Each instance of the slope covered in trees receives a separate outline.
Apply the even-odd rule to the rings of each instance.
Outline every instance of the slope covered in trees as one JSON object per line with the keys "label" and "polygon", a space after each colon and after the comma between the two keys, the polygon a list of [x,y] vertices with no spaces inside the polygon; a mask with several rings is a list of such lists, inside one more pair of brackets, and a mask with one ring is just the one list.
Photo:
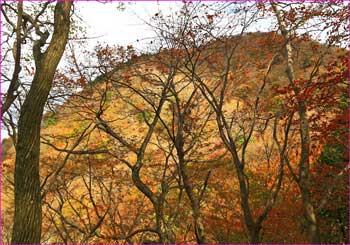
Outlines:
{"label": "slope covered in trees", "polygon": [[[142,243],[153,241],[189,243],[202,239],[210,243],[240,243],[249,242],[239,195],[240,189],[230,153],[220,139],[215,112],[190,76],[181,70],[186,68],[186,57],[182,50],[164,50],[157,54],[145,57],[136,57],[129,46],[130,62],[118,64],[118,71],[107,72],[99,81],[86,85],[84,90],[73,96],[53,113],[47,113],[42,123],[41,152],[41,177],[43,201],[43,241],[77,243],[133,242]],[[250,211],[254,219],[260,217],[277,185],[280,185],[277,197],[268,216],[261,225],[261,241],[268,243],[281,242],[307,242],[307,235],[303,230],[302,206],[299,192],[288,169],[297,167],[299,138],[297,132],[297,118],[292,118],[287,114],[293,111],[293,99],[289,93],[287,80],[284,74],[285,61],[279,52],[283,37],[275,33],[252,33],[239,37],[228,38],[209,44],[198,61],[198,73],[204,84],[217,96],[225,63],[223,58],[227,48],[237,45],[237,50],[228,71],[229,81],[222,112],[230,123],[230,129],[239,154],[244,154],[246,164],[245,175],[248,187]],[[334,189],[319,212],[321,233],[333,234],[329,242],[341,242],[347,240],[346,174],[336,177],[343,169],[346,161],[341,143],[330,141],[335,134],[341,134],[341,129],[332,129],[329,136],[319,137],[319,127],[334,120],[346,108],[341,108],[344,85],[334,83],[334,96],[340,96],[339,103],[329,104],[319,116],[318,111],[325,104],[317,105],[308,113],[315,117],[310,132],[315,139],[311,148],[311,170],[317,180],[312,190],[318,205],[327,194],[327,188],[333,185],[338,194],[334,199]],[[4,151],[4,168],[3,209],[5,240],[10,231],[11,209],[12,179],[14,148]],[[295,56],[297,77],[302,77],[312,71],[318,52],[313,52],[313,48],[326,49],[314,41],[301,41],[294,43],[299,55]],[[289,130],[285,153],[290,158],[282,176],[279,146],[286,137],[280,138],[288,122]],[[97,54],[102,62],[118,55],[119,49],[101,48]],[[336,56],[342,55],[344,51],[334,48],[326,55],[324,63],[332,63]],[[321,76],[327,69],[326,64],[319,67]],[[320,96],[323,91],[319,89],[313,96]],[[257,108],[257,97],[261,102]]]}
{"label": "slope covered in trees", "polygon": [[[84,51],[82,61],[72,48],[65,70],[55,72],[47,105],[48,109],[41,120],[40,142],[40,186],[42,217],[42,226],[34,227],[42,243],[262,243],[347,243],[348,239],[348,117],[348,51],[339,47],[346,37],[341,30],[344,20],[340,6],[288,4],[278,3],[212,5],[185,3],[175,18],[157,13],[149,23],[156,35],[153,41],[155,49],[146,54],[138,54],[131,45],[126,47],[98,45],[93,52]],[[3,175],[2,202],[3,243],[11,243],[14,209],[14,181],[16,150],[9,138],[2,142],[2,171]],[[247,32],[248,28],[258,19],[270,15],[275,16],[277,30],[266,32]],[[317,27],[320,32],[330,30],[322,44],[312,38],[312,31]],[[308,27],[308,21],[330,21],[332,25]],[[15,132],[12,138],[18,148]]]}

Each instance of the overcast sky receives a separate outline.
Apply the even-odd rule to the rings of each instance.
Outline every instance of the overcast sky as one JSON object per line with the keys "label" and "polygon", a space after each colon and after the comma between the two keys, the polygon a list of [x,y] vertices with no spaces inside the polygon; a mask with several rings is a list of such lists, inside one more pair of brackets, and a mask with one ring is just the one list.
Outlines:
{"label": "overcast sky", "polygon": [[[124,10],[117,10],[121,2],[102,3],[82,1],[76,3],[79,13],[87,27],[87,37],[100,37],[89,40],[89,46],[93,46],[99,42],[110,44],[127,45],[131,44],[137,48],[143,48],[149,39],[149,41],[153,37],[153,33],[146,24],[155,13],[161,11],[166,15],[179,9],[182,5],[182,1],[145,1],[123,2]],[[251,32],[259,30],[266,31],[268,27],[271,23],[269,18],[263,20],[249,28]]]}
{"label": "overcast sky", "polygon": [[[182,4],[180,1],[145,1],[123,2],[123,10],[117,7],[122,3],[120,2],[101,3],[94,1],[81,1],[75,3],[76,9],[83,22],[83,24],[86,28],[86,36],[91,39],[88,40],[86,48],[91,49],[98,43],[113,45],[132,45],[138,50],[144,49],[154,35],[153,33],[146,23],[157,12],[162,11],[165,15],[179,9]],[[1,129],[1,139],[9,136],[6,131]],[[5,92],[7,85],[3,84],[0,89]]]}
{"label": "overcast sky", "polygon": [[[90,38],[87,43],[87,47],[82,47],[85,48],[92,49],[98,43],[113,45],[120,45],[124,46],[132,44],[137,50],[143,50],[153,37],[153,33],[146,23],[157,12],[162,11],[165,15],[179,9],[182,5],[182,1],[145,1],[123,2],[123,10],[117,7],[122,3],[117,1],[106,3],[102,3],[94,1],[80,1],[75,3],[75,7],[81,17],[83,24],[86,28],[86,36]],[[252,28],[249,28],[249,31],[267,31],[269,26],[271,28],[271,19],[267,18],[254,24]],[[6,131],[2,129],[1,132],[1,139],[8,136]],[[6,90],[8,85],[2,84],[1,89],[2,93]]]}
{"label": "overcast sky", "polygon": [[[152,38],[153,33],[152,32],[145,23],[153,15],[160,10],[166,13],[179,8],[182,2],[175,2],[171,1],[167,2],[148,1],[144,2],[123,2],[124,10],[117,9],[121,2],[102,3],[91,1],[92,2],[82,1],[80,2],[76,2],[76,8],[82,20],[87,32],[86,36],[92,39],[88,39],[88,48],[93,48],[98,42],[113,45],[128,45],[132,44],[136,49],[142,49],[147,41],[147,38]],[[8,137],[7,131],[1,128],[1,139]],[[0,87],[2,91],[6,91],[7,83]],[[138,43],[137,40],[141,40]]]}
{"label": "overcast sky", "polygon": [[[136,2],[124,3],[124,10],[119,10],[118,6],[120,2],[107,3],[105,4],[94,2],[78,2],[77,5],[80,14],[84,22],[87,26],[87,37],[100,37],[89,40],[90,46],[94,46],[98,41],[103,43],[123,45],[127,45],[131,44],[137,48],[142,48],[143,40],[148,38],[152,38],[153,33],[152,32],[145,22],[149,21],[150,17],[160,10],[164,13],[169,13],[180,7],[182,2],[168,1],[159,2],[155,1],[142,1],[140,2]],[[137,40],[142,40],[138,42]]]}

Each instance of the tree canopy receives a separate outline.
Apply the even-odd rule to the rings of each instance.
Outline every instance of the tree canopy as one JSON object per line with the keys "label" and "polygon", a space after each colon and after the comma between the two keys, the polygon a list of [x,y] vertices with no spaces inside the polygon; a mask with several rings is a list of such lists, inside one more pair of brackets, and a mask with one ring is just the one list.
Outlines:
{"label": "tree canopy", "polygon": [[[8,38],[2,48],[13,53],[2,76],[10,85],[3,95],[2,120],[11,137],[2,141],[2,191],[3,243],[57,243],[74,244],[113,243],[117,244],[184,243],[210,244],[215,243],[349,243],[348,198],[349,184],[348,103],[349,50],[345,43],[349,36],[348,7],[346,3],[229,2],[221,3],[183,2],[180,9],[168,15],[159,11],[148,20],[147,24],[155,33],[146,50],[141,52],[132,45],[125,46],[100,44],[90,50],[80,50],[77,44],[69,41],[71,33],[80,33],[74,18],[74,2],[40,3],[29,8],[21,1],[17,3],[2,3],[2,13],[5,18]],[[261,29],[258,23],[270,23],[269,30]],[[57,68],[64,52],[65,64]]]}

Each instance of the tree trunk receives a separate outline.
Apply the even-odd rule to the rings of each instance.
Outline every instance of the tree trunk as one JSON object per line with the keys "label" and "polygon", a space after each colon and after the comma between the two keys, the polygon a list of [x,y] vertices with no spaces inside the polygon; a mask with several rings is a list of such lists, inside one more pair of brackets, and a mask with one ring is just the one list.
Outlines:
{"label": "tree trunk", "polygon": [[309,122],[306,113],[306,106],[304,102],[300,102],[298,106],[299,111],[300,123],[301,146],[302,148],[301,153],[301,157],[299,165],[299,186],[301,191],[303,210],[309,237],[309,242],[313,244],[317,244],[321,243],[320,238],[318,222],[317,223],[316,214],[313,205],[311,201],[310,190],[310,175],[309,171],[310,167],[309,159],[310,149]]}
{"label": "tree trunk", "polygon": [[[149,199],[153,206],[155,212],[156,218],[156,227],[157,233],[159,237],[159,243],[174,243],[174,240],[167,227],[164,221],[164,212],[163,214],[164,206],[164,202],[165,201],[160,198],[154,193],[152,191],[148,186],[143,183],[139,175],[140,168],[139,167],[136,167],[132,168],[132,178],[133,182],[138,189],[140,191]],[[141,166],[141,162],[136,165]]]}
{"label": "tree trunk", "polygon": [[180,153],[179,161],[180,169],[180,173],[183,179],[183,183],[185,188],[186,193],[190,200],[192,210],[192,214],[194,223],[194,230],[196,238],[197,243],[200,244],[205,244],[206,242],[205,237],[204,226],[202,220],[202,215],[201,215],[199,199],[195,196],[195,193],[193,193],[193,190],[187,175],[186,168],[184,164],[183,159],[181,159],[181,155]]}
{"label": "tree trunk", "polygon": [[204,227],[202,219],[199,212],[199,208],[196,216],[195,214],[194,217],[195,231],[196,239],[198,244],[206,244],[205,236],[204,231]]}
{"label": "tree trunk", "polygon": [[157,205],[155,208],[156,210],[156,218],[157,228],[156,228],[159,233],[160,237],[160,241],[158,242],[165,244],[173,244],[175,243],[175,239],[171,233],[165,221],[164,212],[163,214],[164,208],[164,200],[160,200],[160,198],[158,198]]}
{"label": "tree trunk", "polygon": [[321,242],[320,238],[318,222],[317,221],[315,211],[310,199],[310,195],[308,189],[306,189],[301,191],[304,214],[304,217],[306,220],[307,231],[309,236],[309,240],[311,244],[320,244]]}
{"label": "tree trunk", "polygon": [[252,244],[259,244],[260,242],[260,229],[256,224],[252,215],[249,204],[249,197],[247,185],[245,179],[243,170],[240,163],[235,163],[238,178],[239,182],[240,191],[241,207],[243,212],[245,223],[248,233],[249,243]]}
{"label": "tree trunk", "polygon": [[58,2],[55,7],[54,22],[54,31],[51,42],[46,51],[42,54],[35,43],[33,50],[36,61],[36,70],[31,87],[22,107],[18,124],[18,140],[16,150],[15,172],[14,177],[15,206],[14,221],[12,239],[12,244],[29,244],[40,243],[41,235],[41,201],[40,184],[39,167],[40,145],[40,129],[44,106],[51,88],[54,75],[58,64],[64,52],[68,37],[70,22],[70,16],[71,2]]}
{"label": "tree trunk", "polygon": [[[301,155],[299,163],[299,178],[298,185],[300,189],[302,197],[302,203],[303,207],[304,217],[306,221],[307,229],[310,243],[316,244],[320,243],[319,226],[316,218],[316,214],[313,207],[311,200],[310,193],[310,162],[309,158],[310,154],[310,145],[309,122],[306,112],[307,112],[307,107],[304,100],[298,100],[298,110],[300,131],[301,145]],[[298,88],[294,86],[295,76],[293,65],[294,62],[293,57],[293,51],[290,34],[287,30],[286,24],[282,18],[280,12],[275,3],[271,2],[271,5],[276,15],[281,32],[283,37],[285,41],[285,55],[287,62],[287,74],[289,81],[292,86],[295,95],[297,96],[300,92]]]}
{"label": "tree trunk", "polygon": [[177,151],[179,166],[180,174],[182,178],[184,187],[187,195],[190,200],[194,225],[194,229],[196,240],[198,244],[204,244],[206,243],[204,227],[201,216],[202,217],[200,209],[200,200],[198,196],[194,192],[188,175],[187,170],[185,163],[184,143],[183,134],[183,130],[184,122],[183,115],[180,111],[178,102],[178,108],[177,115],[178,125],[177,134],[175,138],[175,146]]}
{"label": "tree trunk", "polygon": [[252,244],[259,244],[261,243],[260,238],[260,229],[255,227],[252,227],[250,231],[249,232],[249,243]]}

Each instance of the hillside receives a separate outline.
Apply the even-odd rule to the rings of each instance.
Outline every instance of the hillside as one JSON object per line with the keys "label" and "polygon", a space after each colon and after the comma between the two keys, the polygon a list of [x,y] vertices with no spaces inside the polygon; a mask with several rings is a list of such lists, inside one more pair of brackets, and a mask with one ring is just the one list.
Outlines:
{"label": "hillside", "polygon": [[[243,181],[247,183],[251,215],[255,218],[259,217],[279,184],[278,195],[261,228],[262,243],[308,243],[307,235],[303,230],[303,215],[301,195],[290,170],[297,171],[300,158],[299,116],[295,105],[300,98],[294,97],[287,77],[282,37],[274,32],[264,33],[252,33],[213,41],[189,51],[178,49],[165,49],[154,55],[132,56],[130,60],[115,67],[106,65],[100,78],[72,96],[53,113],[47,113],[42,121],[40,167],[43,198],[43,243],[197,243],[199,233],[205,234],[206,243],[249,243],[241,204],[239,170],[235,169],[234,148],[244,169]],[[294,68],[301,96],[307,102],[312,142],[310,164],[315,182],[312,188],[315,204],[320,201],[334,181],[327,174],[337,175],[343,170],[346,159],[343,147],[347,142],[335,142],[334,138],[343,136],[346,123],[337,119],[346,112],[341,102],[347,99],[343,76],[345,68],[339,63],[328,68],[346,52],[336,47],[327,48],[313,40],[294,40]],[[335,180],[337,184],[331,195],[339,197],[324,205],[319,213],[322,234],[331,233],[332,242],[347,241],[347,182],[345,174]],[[13,174],[15,150],[6,139],[3,143],[3,188],[2,193],[3,243],[9,243],[13,210]],[[326,158],[332,151],[339,155],[333,167]],[[119,53],[112,49],[100,59],[107,60]],[[282,155],[289,159],[288,165],[283,161]]]}

